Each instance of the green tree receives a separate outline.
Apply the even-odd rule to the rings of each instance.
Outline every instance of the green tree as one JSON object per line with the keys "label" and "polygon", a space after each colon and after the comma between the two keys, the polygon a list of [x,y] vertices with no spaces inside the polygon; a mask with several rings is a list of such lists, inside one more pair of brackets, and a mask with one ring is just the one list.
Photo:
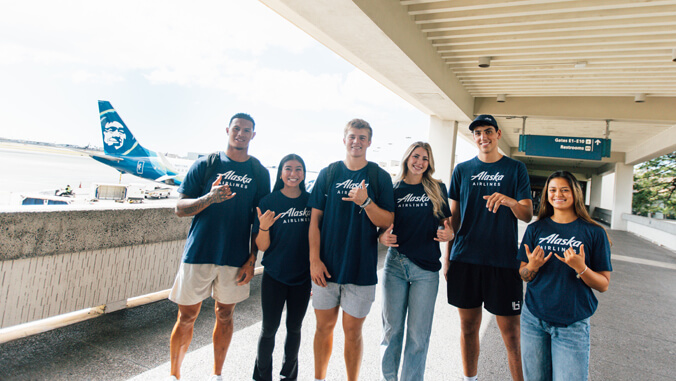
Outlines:
{"label": "green tree", "polygon": [[645,216],[649,213],[653,213],[662,212],[667,218],[676,219],[676,151],[643,163],[636,166],[634,172],[633,199],[632,205],[633,213]]}

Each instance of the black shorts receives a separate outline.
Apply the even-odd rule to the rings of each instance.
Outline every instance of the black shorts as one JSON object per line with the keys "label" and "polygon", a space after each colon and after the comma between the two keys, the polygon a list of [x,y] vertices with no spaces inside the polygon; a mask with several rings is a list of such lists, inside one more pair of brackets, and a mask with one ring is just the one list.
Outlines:
{"label": "black shorts", "polygon": [[471,264],[451,261],[447,274],[447,293],[448,303],[458,308],[468,309],[477,308],[483,305],[486,310],[495,315],[502,316],[520,315],[523,302],[523,282],[520,277],[517,269],[513,269]]}

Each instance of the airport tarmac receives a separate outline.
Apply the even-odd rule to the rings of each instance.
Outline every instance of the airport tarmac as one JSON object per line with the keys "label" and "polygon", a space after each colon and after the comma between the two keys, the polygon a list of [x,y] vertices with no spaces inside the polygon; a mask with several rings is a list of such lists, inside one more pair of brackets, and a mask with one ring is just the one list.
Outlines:
{"label": "airport tarmac", "polygon": [[[611,231],[613,272],[609,291],[599,295],[599,308],[591,320],[591,380],[640,380],[663,381],[676,379],[676,327],[676,253],[650,243],[628,232]],[[173,303],[165,300],[139,307],[118,311],[80,323],[0,345],[0,380],[162,380],[169,372],[168,342],[178,309]],[[456,310],[446,303],[445,281],[441,278],[425,378],[432,381],[460,380],[459,323]],[[260,330],[260,275],[252,281],[250,298],[238,305],[235,314],[235,331],[224,369],[225,380],[250,380],[256,353],[256,344]],[[194,338],[183,365],[183,380],[208,380],[212,366],[211,331],[213,327],[213,302],[210,298],[204,303],[195,327]],[[479,374],[482,381],[509,380],[504,347],[494,319],[485,312],[482,326]],[[378,290],[376,301],[364,325],[364,352],[360,380],[379,380],[380,295]],[[315,322],[313,310],[310,306],[303,325],[299,380],[312,380],[313,366],[312,341]],[[336,329],[334,347],[327,380],[346,380],[342,356],[343,335],[339,324]],[[283,325],[278,332],[275,356],[275,372],[279,370],[285,331]],[[381,265],[385,254],[381,247]]]}
{"label": "airport tarmac", "polygon": [[0,210],[5,210],[12,207],[19,206],[22,194],[44,193],[52,195],[56,189],[65,188],[67,184],[72,187],[76,195],[84,195],[88,194],[93,183],[128,184],[133,183],[148,186],[162,185],[157,183],[127,174],[122,175],[114,169],[97,162],[86,155],[65,148],[1,142],[0,147],[0,200]]}

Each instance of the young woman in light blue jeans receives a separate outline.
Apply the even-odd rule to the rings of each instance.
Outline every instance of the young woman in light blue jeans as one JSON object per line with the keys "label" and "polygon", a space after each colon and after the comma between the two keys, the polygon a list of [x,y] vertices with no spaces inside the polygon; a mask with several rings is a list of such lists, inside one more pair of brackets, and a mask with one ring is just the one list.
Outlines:
{"label": "young woman in light blue jeans", "polygon": [[[394,187],[395,215],[394,223],[379,237],[380,242],[389,247],[381,281],[383,292],[382,318],[383,326],[381,345],[381,368],[382,380],[391,381],[423,380],[439,281],[440,259],[441,254],[439,243],[451,240],[454,234],[450,226],[450,212],[446,187],[443,183],[431,177],[434,172],[434,161],[430,145],[423,142],[415,142],[407,149],[402,160],[401,169]],[[404,334],[407,333],[400,379],[398,378]]]}
{"label": "young woman in light blue jeans", "polygon": [[590,218],[583,202],[584,198],[580,185],[573,175],[566,171],[558,171],[549,176],[544,187],[537,221],[527,226],[517,258],[521,260],[520,273],[522,279],[528,282],[524,307],[521,314],[521,354],[524,377],[527,381],[532,380],[576,381],[588,379],[590,348],[590,330],[589,319],[595,312],[598,302],[592,290],[603,292],[607,290],[612,269],[610,261],[610,242],[604,228]]}

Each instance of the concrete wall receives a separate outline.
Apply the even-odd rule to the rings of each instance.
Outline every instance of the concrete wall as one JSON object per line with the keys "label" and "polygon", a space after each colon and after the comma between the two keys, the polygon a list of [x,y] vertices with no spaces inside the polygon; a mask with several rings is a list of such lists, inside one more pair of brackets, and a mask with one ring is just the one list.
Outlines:
{"label": "concrete wall", "polygon": [[126,299],[170,288],[179,264],[191,219],[175,217],[172,208],[142,209],[0,213],[0,328],[11,326],[91,307],[106,305],[124,307]]}
{"label": "concrete wall", "polygon": [[627,223],[627,231],[631,232],[648,240],[665,247],[676,252],[676,222],[655,219],[628,214],[623,214],[622,217]]}

